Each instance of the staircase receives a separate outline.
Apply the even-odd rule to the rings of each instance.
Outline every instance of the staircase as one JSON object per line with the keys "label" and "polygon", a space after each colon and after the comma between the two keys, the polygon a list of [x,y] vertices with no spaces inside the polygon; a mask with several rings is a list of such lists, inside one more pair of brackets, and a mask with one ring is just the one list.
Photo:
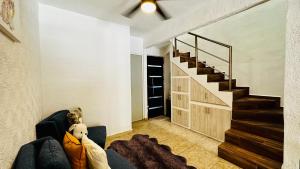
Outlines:
{"label": "staircase", "polygon": [[222,158],[246,169],[280,169],[283,161],[283,137],[284,133],[283,126],[283,110],[280,106],[280,98],[276,97],[271,97],[251,95],[249,93],[249,87],[237,87],[235,78],[231,80],[231,90],[229,86],[229,80],[226,80],[224,73],[219,73],[212,67],[208,67],[205,62],[198,62],[196,65],[196,57],[191,57],[189,53],[180,53],[177,49],[174,53],[174,57],[180,57],[180,62],[188,62],[188,68],[196,68],[197,64],[197,75],[207,75],[207,82],[211,83],[211,82],[219,84],[219,91],[228,91],[232,91],[233,96],[231,129],[225,132],[225,142],[220,145],[218,149],[218,155]]}

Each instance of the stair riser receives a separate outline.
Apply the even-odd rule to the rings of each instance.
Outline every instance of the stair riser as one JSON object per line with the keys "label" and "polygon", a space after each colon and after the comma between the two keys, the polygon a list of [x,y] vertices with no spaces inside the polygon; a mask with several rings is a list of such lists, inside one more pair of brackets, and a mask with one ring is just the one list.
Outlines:
{"label": "stair riser", "polygon": [[207,78],[207,82],[217,82],[225,80],[224,79],[224,75],[214,74],[215,75],[211,74],[208,74]]}
{"label": "stair riser", "polygon": [[[218,148],[218,156],[232,163],[237,165],[238,166],[245,169],[273,169],[267,166],[262,165],[253,163],[249,161],[248,161],[242,157],[236,154],[234,154],[231,152],[227,152],[227,151],[220,148]],[[279,168],[274,168],[277,169],[281,169]]]}
{"label": "stair riser", "polygon": [[210,74],[214,73],[214,69],[210,68],[198,68],[197,73],[201,75],[202,74]]}
{"label": "stair riser", "polygon": [[251,112],[247,113],[245,113],[233,112],[232,114],[232,118],[236,120],[244,120],[255,121],[266,122],[270,122],[279,124],[283,124],[283,115],[271,114],[253,114],[255,113],[251,114]]}
{"label": "stair riser", "polygon": [[188,68],[196,68],[196,64],[195,61],[189,61],[188,64]]}
{"label": "stair riser", "polygon": [[188,62],[188,57],[180,57],[180,61],[181,63],[184,62]]}
{"label": "stair riser", "polygon": [[245,96],[249,95],[249,87],[248,89],[238,90],[240,91],[235,91],[233,94],[233,99],[238,99]]}
{"label": "stair riser", "polygon": [[218,156],[238,166],[242,168],[249,169],[258,169],[258,166],[257,165],[246,160],[236,155],[219,148],[218,149]]}
{"label": "stair riser", "polygon": [[198,62],[198,68],[205,68],[206,66],[206,65],[200,62]]}
{"label": "stair riser", "polygon": [[271,148],[273,147],[268,147],[259,142],[255,142],[255,140],[253,140],[242,138],[229,134],[226,133],[225,137],[225,141],[233,144],[237,146],[255,153],[258,154],[268,157],[274,160],[281,161],[282,163],[283,159],[283,154],[282,150]]}
{"label": "stair riser", "polygon": [[275,101],[273,102],[251,102],[239,103],[235,103],[234,101],[233,105],[233,109],[265,109],[278,108],[281,106]]}
{"label": "stair riser", "polygon": [[232,129],[236,129],[242,131],[254,134],[267,138],[275,140],[281,142],[283,142],[283,136],[284,138],[283,132],[282,132],[275,130],[270,129],[259,126],[244,124],[233,121],[231,123],[231,127]]}
{"label": "stair riser", "polygon": [[[229,90],[229,82],[220,82],[219,85],[219,91],[225,90]],[[236,80],[232,81],[232,88],[235,88],[236,86],[236,81],[234,81]]]}

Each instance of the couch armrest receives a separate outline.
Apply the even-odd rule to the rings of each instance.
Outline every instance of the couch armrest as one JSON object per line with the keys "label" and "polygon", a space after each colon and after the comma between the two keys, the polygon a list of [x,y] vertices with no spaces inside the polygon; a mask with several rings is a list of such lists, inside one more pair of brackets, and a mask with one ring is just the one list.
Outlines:
{"label": "couch armrest", "polygon": [[43,121],[39,123],[36,126],[36,135],[37,139],[39,139],[45,137],[50,136],[57,140],[61,143],[62,143],[63,137],[64,136],[61,136],[56,124],[54,121]]}
{"label": "couch armrest", "polygon": [[106,127],[104,126],[97,126],[93,127],[88,127],[88,138],[92,140],[97,144],[103,148],[104,150],[106,139]]}
{"label": "couch armrest", "polygon": [[111,149],[107,149],[109,150],[106,150],[107,155],[108,163],[111,169],[135,169],[137,168],[126,159],[113,150]]}
{"label": "couch armrest", "polygon": [[31,142],[22,146],[19,151],[15,160],[13,164],[12,169],[33,169],[37,168],[36,165],[36,156],[37,156],[40,149],[45,140],[54,139],[51,137],[45,137]]}

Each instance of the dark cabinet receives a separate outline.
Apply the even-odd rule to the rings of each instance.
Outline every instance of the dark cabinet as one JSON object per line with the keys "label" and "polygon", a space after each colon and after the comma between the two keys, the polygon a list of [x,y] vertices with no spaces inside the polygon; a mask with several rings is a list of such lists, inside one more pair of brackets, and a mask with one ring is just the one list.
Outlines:
{"label": "dark cabinet", "polygon": [[163,67],[164,61],[162,57],[158,57],[148,56],[147,59],[147,67],[148,95],[148,118],[156,117],[162,115],[164,115],[164,84]]}

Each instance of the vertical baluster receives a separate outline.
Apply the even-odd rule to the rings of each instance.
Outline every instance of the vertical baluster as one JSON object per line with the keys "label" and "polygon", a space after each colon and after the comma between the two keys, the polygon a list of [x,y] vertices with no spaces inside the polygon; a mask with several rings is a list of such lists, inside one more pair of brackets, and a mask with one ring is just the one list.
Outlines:
{"label": "vertical baluster", "polygon": [[232,88],[232,66],[233,68],[232,61],[232,46],[230,46],[229,49],[229,89],[231,92]]}
{"label": "vertical baluster", "polygon": [[195,37],[195,50],[196,64],[196,69],[198,73],[198,39],[196,35]]}
{"label": "vertical baluster", "polygon": [[175,57],[177,57],[177,38],[175,38]]}

